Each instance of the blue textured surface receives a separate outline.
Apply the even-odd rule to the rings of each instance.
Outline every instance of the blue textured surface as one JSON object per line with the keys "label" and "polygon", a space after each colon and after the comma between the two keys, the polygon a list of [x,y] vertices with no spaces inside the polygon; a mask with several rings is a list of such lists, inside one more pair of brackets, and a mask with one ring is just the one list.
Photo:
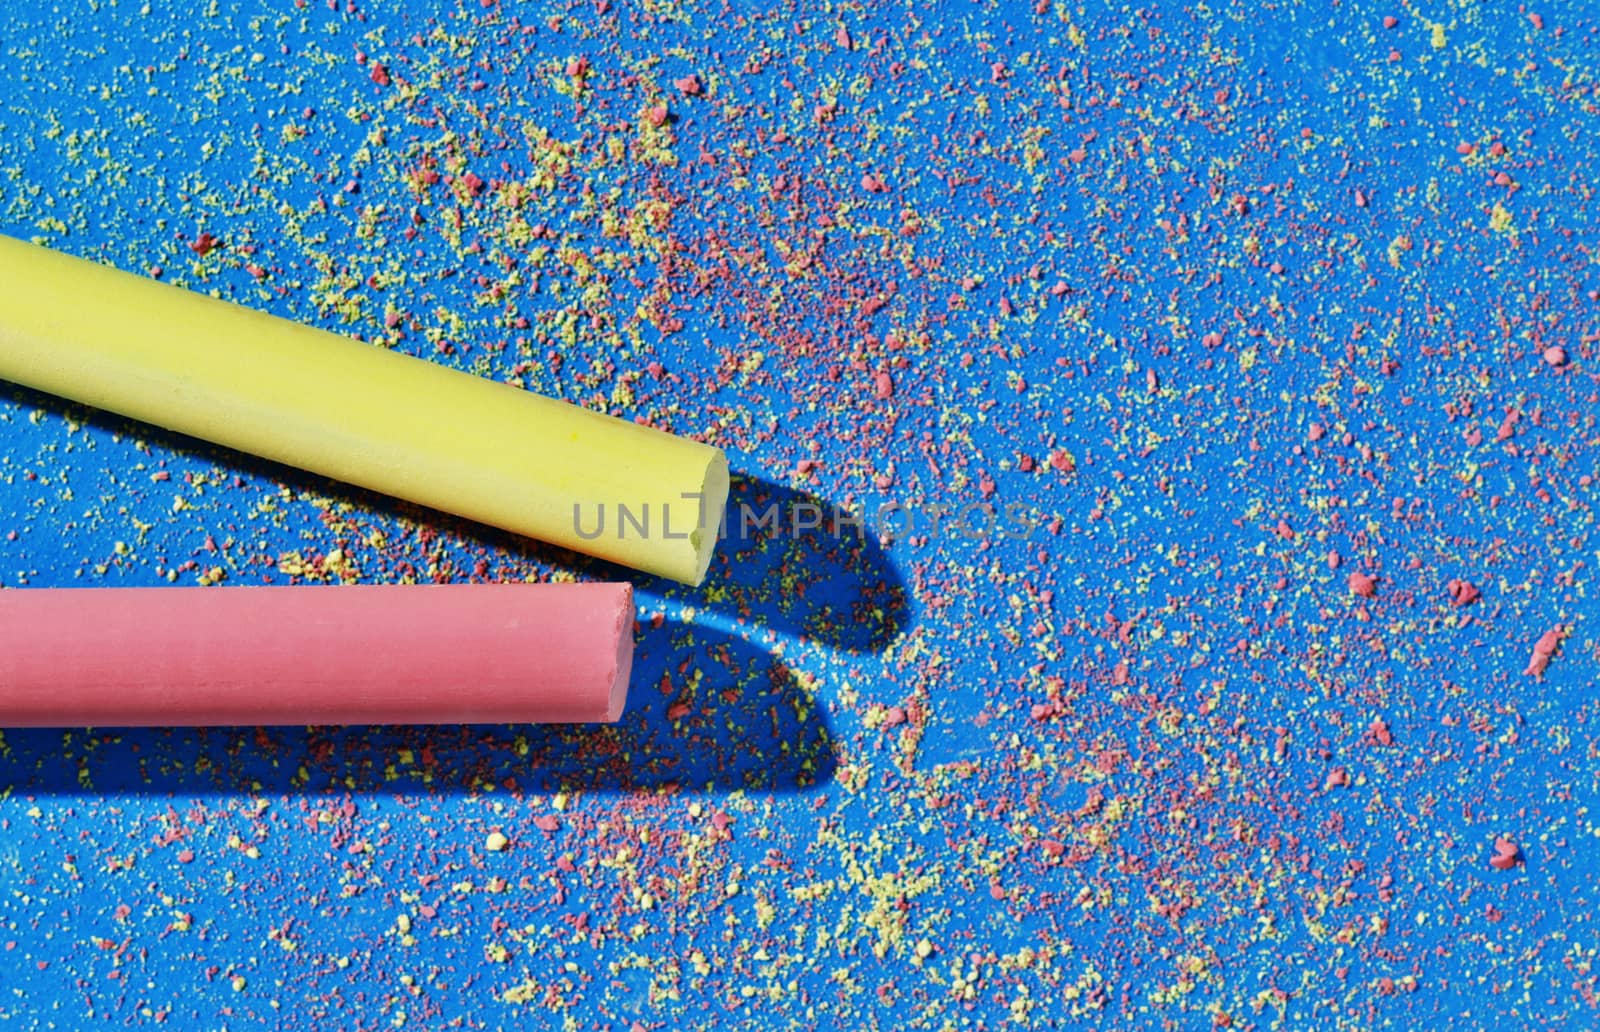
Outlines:
{"label": "blue textured surface", "polygon": [[[865,540],[818,531],[726,541],[702,590],[643,580],[632,707],[617,728],[10,730],[0,750],[0,1020],[7,1028],[170,1027],[809,1028],[1596,1026],[1597,757],[1592,602],[1599,273],[1594,208],[1600,23],[1581,3],[1292,6],[909,5],[467,4],[435,17],[391,3],[10,3],[0,13],[0,230],[725,446],[740,476],[732,503],[855,509],[1022,505],[1043,522],[1027,539],[935,529]],[[18,389],[0,403],[0,586],[493,580],[621,571]]]}

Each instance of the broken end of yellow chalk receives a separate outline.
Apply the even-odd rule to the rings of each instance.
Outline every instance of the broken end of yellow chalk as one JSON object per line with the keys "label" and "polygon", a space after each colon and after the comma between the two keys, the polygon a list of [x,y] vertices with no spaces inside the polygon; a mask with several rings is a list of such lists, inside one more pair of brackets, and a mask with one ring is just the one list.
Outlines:
{"label": "broken end of yellow chalk", "polygon": [[701,490],[703,520],[690,539],[694,550],[693,577],[686,582],[697,586],[703,582],[722,530],[727,498],[730,486],[730,473],[725,454],[717,449],[708,462]]}

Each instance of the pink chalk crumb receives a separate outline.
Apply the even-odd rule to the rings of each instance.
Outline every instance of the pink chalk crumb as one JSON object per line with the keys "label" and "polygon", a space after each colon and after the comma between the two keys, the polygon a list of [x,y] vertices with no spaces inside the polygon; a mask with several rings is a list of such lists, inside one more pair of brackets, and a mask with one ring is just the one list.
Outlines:
{"label": "pink chalk crumb", "polygon": [[1063,449],[1057,449],[1051,453],[1050,461],[1053,468],[1062,473],[1072,473],[1076,467],[1075,460],[1071,453]]}
{"label": "pink chalk crumb", "polygon": [[1508,440],[1515,435],[1517,425],[1520,420],[1521,412],[1513,406],[1507,412],[1503,420],[1497,430],[1495,439],[1497,443]]}
{"label": "pink chalk crumb", "polygon": [[1568,358],[1566,350],[1559,346],[1552,345],[1544,349],[1542,356],[1544,363],[1553,368],[1560,368],[1566,365]]}
{"label": "pink chalk crumb", "polygon": [[667,123],[669,116],[669,112],[667,106],[660,104],[655,104],[645,109],[644,118],[651,126],[659,128]]}
{"label": "pink chalk crumb", "polygon": [[1478,588],[1465,580],[1453,579],[1447,583],[1447,587],[1452,599],[1452,604],[1456,607],[1463,607],[1469,605],[1480,597],[1480,592]]}
{"label": "pink chalk crumb", "polygon": [[1521,851],[1517,844],[1512,840],[1503,836],[1496,839],[1494,846],[1494,854],[1489,861],[1491,867],[1503,871],[1513,869],[1521,860]]}
{"label": "pink chalk crumb", "polygon": [[1347,586],[1352,593],[1360,597],[1369,599],[1375,597],[1377,581],[1375,577],[1362,572],[1358,571],[1350,574],[1347,580]]}
{"label": "pink chalk crumb", "polygon": [[698,75],[692,74],[673,81],[675,86],[685,96],[697,96],[703,93],[703,84]]}
{"label": "pink chalk crumb", "polygon": [[1544,633],[1534,645],[1530,659],[1523,675],[1542,678],[1551,660],[1557,652],[1566,633],[1565,626],[1557,625]]}
{"label": "pink chalk crumb", "polygon": [[887,193],[888,187],[880,177],[873,173],[864,173],[861,179],[861,185],[862,189],[870,193]]}
{"label": "pink chalk crumb", "polygon": [[1390,15],[1383,18],[1382,23],[1385,29],[1394,29],[1398,24],[1398,18],[1394,16]]}
{"label": "pink chalk crumb", "polygon": [[874,394],[879,399],[887,399],[892,398],[895,392],[895,385],[892,376],[887,372],[878,372],[874,378]]}

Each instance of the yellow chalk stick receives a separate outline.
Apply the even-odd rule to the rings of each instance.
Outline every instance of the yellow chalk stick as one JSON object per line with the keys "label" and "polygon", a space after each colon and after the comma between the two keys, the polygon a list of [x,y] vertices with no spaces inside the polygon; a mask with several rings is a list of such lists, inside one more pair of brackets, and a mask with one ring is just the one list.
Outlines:
{"label": "yellow chalk stick", "polygon": [[363,487],[690,584],[702,581],[718,536],[728,488],[728,466],[719,449],[21,241],[0,235],[0,378]]}

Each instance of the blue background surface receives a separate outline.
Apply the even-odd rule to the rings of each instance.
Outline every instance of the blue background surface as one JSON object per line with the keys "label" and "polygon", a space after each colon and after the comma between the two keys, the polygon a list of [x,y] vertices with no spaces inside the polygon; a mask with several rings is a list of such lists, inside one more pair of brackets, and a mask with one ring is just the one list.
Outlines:
{"label": "blue background surface", "polygon": [[[0,750],[0,1020],[8,1027],[301,1027],[1238,1028],[1593,1027],[1597,1021],[1595,635],[1591,630],[1599,276],[1593,194],[1600,26],[1582,3],[1305,6],[570,4],[125,3],[62,7],[11,0],[0,14],[0,231],[721,445],[739,473],[730,507],[810,504],[865,513],[872,532],[735,536],[700,590],[642,579],[633,699],[619,726],[5,731]],[[0,586],[445,581],[626,576],[614,568],[16,388],[0,403]],[[919,512],[1018,503],[1041,521],[1026,538],[875,525],[888,502]],[[1526,672],[1535,641],[1554,628],[1563,640],[1542,678]],[[1489,864],[1502,838],[1519,851],[1510,871]]]}

